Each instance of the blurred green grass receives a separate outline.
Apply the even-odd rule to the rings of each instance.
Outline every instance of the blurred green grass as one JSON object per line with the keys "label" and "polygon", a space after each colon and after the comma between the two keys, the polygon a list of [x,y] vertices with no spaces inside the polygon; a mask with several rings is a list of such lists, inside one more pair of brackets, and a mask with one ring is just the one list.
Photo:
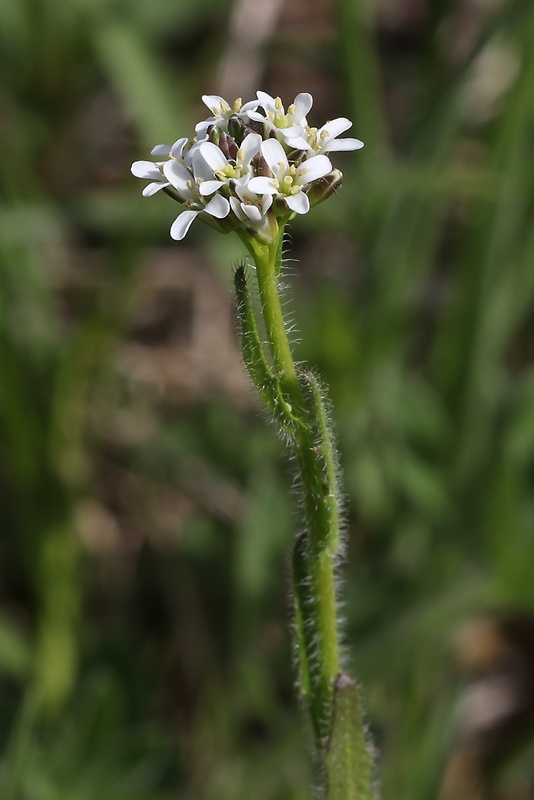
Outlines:
{"label": "blurred green grass", "polygon": [[[8,1],[0,7],[1,110],[0,301],[0,688],[1,796],[7,800],[242,798],[305,800],[313,782],[300,715],[294,699],[288,620],[287,557],[295,525],[283,452],[262,419],[240,369],[231,313],[231,263],[240,253],[236,243],[193,228],[188,245],[172,246],[166,233],[174,211],[167,197],[144,201],[128,167],[154,144],[187,135],[201,112],[199,95],[217,90],[221,67],[246,4],[160,0],[156,3]],[[534,10],[530,1],[478,6],[464,2],[386,4],[319,0],[312,11],[304,3],[279,7],[276,24],[252,55],[264,89],[289,99],[307,89],[317,98],[311,121],[347,114],[366,145],[363,152],[338,158],[346,179],[339,196],[293,225],[290,310],[299,322],[298,356],[318,366],[330,389],[346,479],[348,562],[345,567],[347,659],[362,682],[385,799],[526,800],[532,780],[534,682],[521,673],[519,699],[500,728],[474,730],[466,684],[501,675],[513,695],[516,661],[534,673],[534,515],[533,232]],[[486,627],[465,628],[481,616],[491,621],[493,649],[485,658]],[[470,747],[477,755],[457,777],[454,767]],[[237,94],[249,92],[245,73],[233,75]]]}

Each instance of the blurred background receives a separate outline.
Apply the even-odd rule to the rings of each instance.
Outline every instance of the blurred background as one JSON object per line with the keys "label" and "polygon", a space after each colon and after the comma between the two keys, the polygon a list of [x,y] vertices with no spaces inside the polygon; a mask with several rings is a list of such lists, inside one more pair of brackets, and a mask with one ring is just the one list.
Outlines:
{"label": "blurred background", "polygon": [[347,554],[344,576],[347,664],[361,682],[384,800],[529,800],[534,797],[534,90],[534,4],[529,0],[68,0],[4,0],[0,5],[0,277],[0,795],[3,800],[308,800],[314,779],[307,754],[309,736],[295,697],[290,637],[288,557],[296,527],[285,454],[266,421],[241,366],[232,299],[232,266],[243,253],[237,237],[224,237],[197,223],[180,246],[167,235],[178,208],[163,194],[147,200],[128,168],[154,145],[187,135],[208,112],[199,99],[205,93],[252,99],[258,87],[289,102],[302,90],[314,94],[311,125],[345,114],[366,146],[361,152],[335,154],[346,179],[339,195],[292,224],[289,310],[298,321],[297,356],[316,366],[330,387],[345,478]]}

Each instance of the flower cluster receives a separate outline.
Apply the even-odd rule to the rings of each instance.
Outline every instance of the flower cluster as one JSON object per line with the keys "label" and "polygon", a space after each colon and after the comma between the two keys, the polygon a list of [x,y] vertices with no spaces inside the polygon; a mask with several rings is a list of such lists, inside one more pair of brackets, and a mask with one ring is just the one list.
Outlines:
{"label": "flower cluster", "polygon": [[311,207],[327,197],[342,183],[342,173],[333,167],[327,154],[341,150],[355,150],[364,146],[359,139],[337,137],[353,125],[347,118],[337,118],[318,129],[309,126],[306,117],[313,104],[313,97],[307,93],[300,93],[286,111],[279,97],[274,98],[263,92],[257,92],[257,100],[245,103],[238,99],[231,106],[220,96],[206,95],[202,98],[212,115],[196,125],[194,139],[180,138],[172,145],[157,145],[151,152],[159,161],[135,161],[131,168],[133,175],[149,181],[142,194],[149,197],[161,189],[185,206],[171,227],[171,238],[182,240],[196,216],[222,231],[241,230],[265,243],[273,242],[277,236],[279,222],[283,223],[296,214],[306,214]]}

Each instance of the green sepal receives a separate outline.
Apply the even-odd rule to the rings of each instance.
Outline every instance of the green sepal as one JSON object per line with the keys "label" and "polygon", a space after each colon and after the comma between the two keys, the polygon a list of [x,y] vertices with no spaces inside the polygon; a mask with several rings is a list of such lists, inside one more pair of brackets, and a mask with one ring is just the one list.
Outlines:
{"label": "green sepal", "polygon": [[377,800],[372,785],[373,756],[365,737],[359,693],[356,683],[343,673],[339,673],[334,686],[330,736],[325,750],[324,759],[326,775],[325,800]]}

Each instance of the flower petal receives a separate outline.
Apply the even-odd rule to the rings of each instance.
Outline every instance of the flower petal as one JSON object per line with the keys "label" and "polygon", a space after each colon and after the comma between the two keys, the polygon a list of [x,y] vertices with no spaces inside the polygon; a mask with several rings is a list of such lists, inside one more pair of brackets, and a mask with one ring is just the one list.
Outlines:
{"label": "flower petal", "polygon": [[242,114],[256,108],[257,108],[258,104],[259,104],[257,100],[252,100],[254,101],[249,101],[242,105],[240,111],[237,113]]}
{"label": "flower petal", "polygon": [[286,139],[286,143],[289,147],[294,149],[312,151],[313,149],[308,143],[302,136],[299,136],[295,138],[287,137]]}
{"label": "flower petal", "polygon": [[308,212],[310,207],[309,199],[306,194],[302,192],[295,193],[297,194],[286,196],[285,198],[287,206],[293,211],[299,214],[304,214]]}
{"label": "flower petal", "polygon": [[166,181],[164,182],[153,182],[144,187],[142,194],[145,198],[153,195],[160,190],[170,185]]}
{"label": "flower petal", "polygon": [[317,155],[303,162],[303,163],[297,170],[297,174],[296,176],[299,184],[302,185],[313,181],[325,176],[327,174],[332,171],[332,165],[328,157],[324,155]]}
{"label": "flower petal", "polygon": [[202,95],[202,100],[207,107],[213,112],[222,108],[228,107],[228,103],[222,97],[214,95]]}
{"label": "flower petal", "polygon": [[313,104],[313,98],[311,94],[307,93],[299,93],[296,97],[294,101],[295,111],[293,116],[295,120],[300,120],[307,115],[311,108]]}
{"label": "flower petal", "polygon": [[230,206],[228,200],[220,195],[215,195],[205,207],[203,210],[216,218],[221,219],[227,216],[230,211]]}
{"label": "flower petal", "polygon": [[268,194],[264,194],[262,200],[261,208],[262,212],[262,215],[265,216],[267,212],[272,205],[273,201],[273,196]]}
{"label": "flower petal", "polygon": [[260,176],[249,179],[248,186],[249,190],[257,194],[277,194],[278,190],[273,181],[273,179],[263,176]]}
{"label": "flower petal", "polygon": [[189,210],[185,210],[178,216],[172,225],[170,231],[171,238],[180,241],[185,237],[192,223],[198,214],[198,211]]}
{"label": "flower petal", "polygon": [[181,159],[183,152],[184,148],[188,141],[187,137],[182,137],[175,141],[170,149],[170,154],[174,158]]}
{"label": "flower petal", "polygon": [[262,139],[261,134],[251,133],[244,138],[239,150],[242,152],[242,164],[248,165],[252,159],[260,150]]}
{"label": "flower petal", "polygon": [[223,169],[227,167],[229,162],[222,152],[220,148],[213,143],[208,141],[201,144],[199,150],[202,157],[212,170],[214,171]]}
{"label": "flower petal", "polygon": [[168,156],[171,151],[171,146],[164,144],[160,144],[153,147],[151,151],[151,155],[155,156],[159,156],[164,158],[168,157]]}
{"label": "flower petal", "polygon": [[258,206],[254,205],[243,204],[242,208],[247,217],[252,221],[257,222],[261,220],[262,214]]}
{"label": "flower petal", "polygon": [[321,141],[321,136],[326,133],[327,138],[335,138],[352,126],[352,122],[346,118],[341,117],[327,122],[317,131],[318,140]]}
{"label": "flower petal", "polygon": [[280,142],[276,139],[271,138],[262,142],[261,149],[262,154],[271,170],[276,175],[289,168],[287,156]]}
{"label": "flower petal", "polygon": [[[192,168],[194,176],[197,181],[201,181],[212,180],[214,176],[213,174],[213,170],[202,155],[201,150],[204,144],[213,144],[208,142],[207,142],[202,144],[200,148],[195,149],[192,155]],[[213,147],[218,150],[214,144]]]}
{"label": "flower petal", "polygon": [[275,98],[268,94],[262,91],[257,91],[257,97],[259,102],[266,111],[276,112],[275,103],[276,102]]}
{"label": "flower petal", "polygon": [[191,195],[191,190],[189,186],[190,182],[193,180],[192,176],[186,168],[179,162],[175,160],[168,160],[163,166],[163,171],[166,178],[180,193],[184,194]]}
{"label": "flower petal", "polygon": [[134,176],[143,179],[158,181],[162,181],[163,177],[158,167],[151,161],[135,161],[131,166],[131,171]]}
{"label": "flower petal", "polygon": [[340,151],[345,151],[361,149],[365,145],[361,140],[353,138],[344,138],[342,139],[334,139],[326,144],[324,147],[325,152]]}
{"label": "flower petal", "polygon": [[231,208],[233,212],[238,219],[242,220],[244,215],[242,209],[241,204],[238,199],[234,197],[230,197],[229,200]]}
{"label": "flower petal", "polygon": [[300,137],[304,131],[303,125],[295,124],[294,125],[288,126],[284,128],[280,128],[276,127],[274,129],[276,133],[282,135],[285,140]]}
{"label": "flower petal", "polygon": [[266,115],[254,110],[250,110],[249,112],[248,110],[248,117],[252,120],[258,122],[266,122]]}
{"label": "flower petal", "polygon": [[213,180],[206,180],[202,181],[199,187],[199,191],[202,196],[208,196],[218,190],[222,186],[224,185],[223,181]]}

